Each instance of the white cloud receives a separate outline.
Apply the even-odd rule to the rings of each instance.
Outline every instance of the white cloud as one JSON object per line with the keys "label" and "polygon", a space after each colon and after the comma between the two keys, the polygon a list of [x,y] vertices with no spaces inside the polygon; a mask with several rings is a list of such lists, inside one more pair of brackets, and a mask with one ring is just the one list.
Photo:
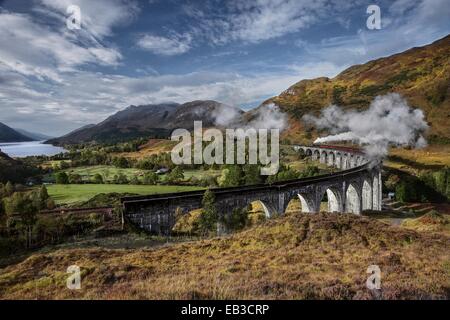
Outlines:
{"label": "white cloud", "polygon": [[304,39],[293,42],[299,47],[305,49],[310,48],[309,53],[317,53],[318,58],[341,64],[348,58],[347,64],[353,61],[361,61],[402,50],[415,45],[422,45],[428,42],[430,38],[436,39],[445,35],[449,32],[448,17],[450,13],[450,2],[446,0],[425,0],[413,1],[399,0],[386,2],[386,8],[381,11],[382,25],[382,30],[370,31],[366,29],[364,20],[367,16],[365,8],[373,2],[366,0],[343,1],[339,0],[250,0],[246,1],[230,0],[223,6],[217,6],[214,1],[204,1],[200,7],[193,4],[185,7],[185,12],[194,22],[188,32],[192,35],[196,42],[201,41],[216,45],[223,45],[232,42],[257,43],[304,31],[313,26],[338,24],[350,31],[351,20],[358,11],[354,9],[359,7],[362,20],[360,28],[353,35],[347,36],[334,37],[323,43],[315,44],[308,44]]}
{"label": "white cloud", "polygon": [[231,26],[231,37],[236,40],[242,40],[252,42],[257,42],[277,37],[300,30],[308,26],[317,21],[318,16],[323,7],[316,4],[310,1],[286,0],[276,0],[272,1],[255,1],[237,2],[233,3],[234,9],[238,9],[240,13],[230,16],[229,22]]}
{"label": "white cloud", "polygon": [[117,65],[122,55],[117,50],[100,46],[101,45],[84,47],[73,42],[62,34],[47,27],[34,22],[28,15],[5,12],[0,12],[0,43],[9,44],[0,46],[0,64],[23,75],[36,77],[41,80],[48,79],[55,81],[63,81],[60,72],[73,70],[73,67],[89,63],[95,63],[105,65]]}
{"label": "white cloud", "polygon": [[186,6],[185,12],[199,23],[196,33],[217,44],[223,44],[232,41],[242,41],[252,43],[256,43],[267,40],[298,32],[318,23],[323,23],[326,17],[329,21],[334,19],[342,24],[342,19],[338,14],[346,11],[362,1],[356,0],[352,1],[322,0],[313,1],[307,0],[250,0],[246,1],[234,0],[227,2],[224,9],[218,6],[213,2],[202,3],[202,7]]}
{"label": "white cloud", "polygon": [[190,50],[191,37],[190,35],[167,37],[158,36],[146,34],[139,38],[137,42],[138,46],[155,54],[161,55],[165,55],[169,56],[182,54]]}
{"label": "white cloud", "polygon": [[352,65],[362,63],[385,56],[404,51],[410,48],[429,44],[432,40],[441,38],[449,34],[450,28],[447,17],[450,16],[450,2],[446,0],[423,0],[413,3],[407,3],[403,0],[397,0],[386,10],[381,10],[382,30],[367,30],[364,25],[354,33],[356,34],[326,38],[317,43],[301,42],[302,48],[316,59],[329,62],[336,65]]}
{"label": "white cloud", "polygon": [[[0,47],[0,64],[23,75],[35,77],[42,81],[48,79],[59,82],[63,79],[60,73],[69,72],[77,72],[77,67],[90,63],[109,66],[117,66],[123,57],[117,48],[106,46],[103,38],[112,35],[113,28],[122,26],[129,23],[138,13],[139,9],[135,1],[113,0],[99,0],[95,1],[83,0],[36,0],[36,5],[31,8],[30,14],[21,14],[9,12],[4,10],[0,11],[0,42],[9,45]],[[69,5],[78,5],[81,10],[81,30],[69,30],[66,26],[65,20],[67,16],[66,10]]]}
{"label": "white cloud", "polygon": [[[178,75],[158,75],[144,76],[139,78],[82,71],[70,74],[62,74],[62,83],[44,84],[40,87],[36,87],[34,82],[29,83],[25,77],[14,79],[16,85],[0,86],[0,103],[2,107],[2,116],[0,120],[17,127],[25,126],[20,122],[24,119],[16,114],[19,109],[25,112],[29,108],[33,108],[33,124],[35,130],[58,135],[86,124],[99,121],[131,104],[136,105],[171,101],[182,103],[194,100],[215,100],[235,106],[246,105],[256,106],[263,100],[271,96],[278,94],[303,77],[312,77],[308,72],[314,72],[314,66],[310,65],[306,68],[290,68],[290,71],[244,76],[236,73],[212,72],[196,72]],[[1,73],[9,77],[9,73]],[[324,70],[322,65],[317,68]]]}
{"label": "white cloud", "polygon": [[120,27],[128,24],[136,17],[140,10],[136,1],[130,0],[44,0],[39,0],[41,4],[51,11],[58,14],[65,19],[67,15],[66,11],[69,5],[75,5],[81,8],[81,28],[96,38],[103,38],[112,34],[112,29],[115,27]]}

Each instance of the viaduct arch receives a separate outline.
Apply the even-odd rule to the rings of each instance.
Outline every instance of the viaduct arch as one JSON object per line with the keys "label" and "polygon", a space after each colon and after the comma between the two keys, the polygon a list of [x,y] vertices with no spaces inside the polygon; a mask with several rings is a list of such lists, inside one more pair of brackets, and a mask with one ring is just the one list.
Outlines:
{"label": "viaduct arch", "polygon": [[[364,210],[381,210],[381,163],[370,162],[359,150],[349,148],[333,146],[292,146],[295,150],[316,161],[341,169],[339,172],[309,178],[305,178],[279,182],[269,185],[265,184],[227,188],[219,188],[210,190],[215,194],[217,211],[221,215],[228,215],[236,208],[243,208],[256,201],[260,201],[267,217],[277,214],[283,214],[292,199],[299,199],[301,204],[301,211],[307,213],[316,213],[320,211],[322,200],[325,196],[329,203],[326,211],[332,212],[360,214]],[[125,217],[132,223],[150,232],[168,234],[175,224],[175,213],[186,214],[195,209],[201,208],[204,191],[191,191],[178,193],[145,196],[127,197],[121,199]]]}

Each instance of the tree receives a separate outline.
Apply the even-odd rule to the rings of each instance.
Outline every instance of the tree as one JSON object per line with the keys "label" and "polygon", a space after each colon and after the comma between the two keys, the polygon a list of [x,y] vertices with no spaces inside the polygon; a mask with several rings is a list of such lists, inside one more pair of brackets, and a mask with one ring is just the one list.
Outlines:
{"label": "tree", "polygon": [[433,173],[433,178],[435,186],[435,190],[445,197],[448,197],[449,173],[450,170],[447,168],[444,169],[443,169]]}
{"label": "tree", "polygon": [[127,168],[129,167],[129,163],[127,159],[124,157],[118,157],[113,160],[114,167],[115,166],[119,168]]}
{"label": "tree", "polygon": [[405,183],[403,182],[396,184],[395,193],[395,197],[397,201],[406,202],[408,199],[407,191],[407,187]]}
{"label": "tree", "polygon": [[139,161],[137,165],[138,168],[144,170],[152,170],[154,166],[154,164],[152,160],[150,159],[146,159]]}
{"label": "tree", "polygon": [[64,172],[59,172],[55,175],[56,183],[59,184],[67,184],[69,183],[69,179],[68,175]]}
{"label": "tree", "polygon": [[199,223],[199,231],[204,234],[211,232],[215,232],[217,228],[218,217],[217,210],[215,204],[215,197],[212,191],[208,189],[205,192],[202,201],[202,212],[200,216]]}
{"label": "tree", "polygon": [[2,225],[4,221],[5,211],[4,206],[4,202],[1,196],[0,199],[0,225]]}
{"label": "tree", "polygon": [[129,182],[127,177],[123,173],[119,173],[119,175],[114,176],[115,180],[114,182],[117,184],[128,184]]}
{"label": "tree", "polygon": [[41,209],[47,208],[47,202],[50,197],[48,194],[48,193],[47,189],[45,185],[42,185],[39,191],[39,193],[40,209]]}
{"label": "tree", "polygon": [[407,179],[407,180],[399,182],[396,186],[395,191],[395,197],[397,201],[406,202],[421,201],[421,200],[418,195],[419,194],[418,189],[418,184],[416,180],[414,179]]}
{"label": "tree", "polygon": [[159,177],[156,173],[152,172],[149,172],[145,174],[143,179],[143,183],[147,185],[156,185],[158,183]]}
{"label": "tree", "polygon": [[234,208],[230,216],[227,216],[224,220],[225,225],[227,229],[227,230],[234,231],[240,230],[244,228],[247,225],[248,221],[248,208]]}
{"label": "tree", "polygon": [[59,168],[62,170],[68,169],[70,166],[70,164],[64,161],[61,161],[59,164]]}
{"label": "tree", "polygon": [[[217,179],[215,176],[207,176],[202,179],[199,180],[197,184],[198,184],[204,187],[216,187],[218,186]],[[194,181],[190,181],[195,184],[195,180]]]}
{"label": "tree", "polygon": [[308,166],[305,171],[300,174],[298,171],[289,167],[284,166],[280,166],[279,172],[275,175],[270,176],[266,179],[268,183],[273,183],[279,181],[284,181],[294,179],[301,177],[308,177],[314,175],[314,173],[317,167],[313,166]]}
{"label": "tree", "polygon": [[82,183],[82,179],[81,175],[75,173],[71,173],[68,178],[69,179],[69,183],[72,184],[80,184]]}
{"label": "tree", "polygon": [[32,241],[32,229],[37,220],[37,213],[39,210],[40,201],[38,192],[34,192],[23,196],[19,205],[18,210],[20,214],[21,221],[24,226],[26,230],[27,248],[31,247]]}
{"label": "tree", "polygon": [[222,171],[221,177],[219,178],[219,182],[220,186],[225,187],[233,187],[238,186],[241,184],[242,172],[241,166],[237,165],[232,165],[234,166],[229,166],[223,170]]}
{"label": "tree", "polygon": [[167,180],[169,183],[173,183],[178,182],[184,179],[184,175],[183,170],[180,166],[176,166],[167,176]]}
{"label": "tree", "polygon": [[243,169],[244,173],[244,179],[245,185],[253,185],[261,183],[262,181],[260,173],[260,169],[258,165],[245,165]]}
{"label": "tree", "polygon": [[56,205],[53,199],[49,198],[48,200],[47,198],[46,204],[46,208],[49,210],[53,210],[56,206]]}
{"label": "tree", "polygon": [[39,197],[39,193],[35,192],[28,193],[28,194],[20,192],[15,192],[12,196],[4,200],[6,214],[11,215],[15,213],[20,215],[21,224],[24,226],[26,234],[27,247],[31,247],[31,233],[33,225],[36,223],[36,215],[39,210],[39,205],[40,201]]}
{"label": "tree", "polygon": [[45,185],[42,185],[39,191],[39,196],[41,200],[47,200],[49,197],[47,189]]}
{"label": "tree", "polygon": [[[312,177],[317,175],[321,172],[320,171],[318,167],[314,165],[308,165],[307,168],[299,175],[303,178],[308,177]],[[295,178],[297,178],[299,174],[298,173],[298,172],[289,168],[289,171],[293,171],[293,176],[295,175],[294,179]]]}
{"label": "tree", "polygon": [[102,184],[104,183],[103,176],[100,174],[98,173],[94,175],[92,182],[95,184]]}
{"label": "tree", "polygon": [[130,185],[140,185],[141,183],[137,176],[133,176],[129,182]]}
{"label": "tree", "polygon": [[12,196],[15,191],[15,188],[13,184],[9,181],[8,181],[5,186],[4,191],[5,189],[5,195],[8,196]]}

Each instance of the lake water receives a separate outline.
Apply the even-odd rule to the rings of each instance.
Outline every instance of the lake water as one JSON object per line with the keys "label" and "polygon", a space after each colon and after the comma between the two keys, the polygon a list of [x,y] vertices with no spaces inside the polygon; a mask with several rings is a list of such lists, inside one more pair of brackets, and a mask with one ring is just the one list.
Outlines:
{"label": "lake water", "polygon": [[11,157],[17,157],[38,156],[43,155],[48,156],[52,156],[66,151],[68,151],[61,147],[57,147],[49,144],[44,144],[40,141],[34,141],[30,142],[24,142],[0,143],[0,148],[2,152],[7,154]]}

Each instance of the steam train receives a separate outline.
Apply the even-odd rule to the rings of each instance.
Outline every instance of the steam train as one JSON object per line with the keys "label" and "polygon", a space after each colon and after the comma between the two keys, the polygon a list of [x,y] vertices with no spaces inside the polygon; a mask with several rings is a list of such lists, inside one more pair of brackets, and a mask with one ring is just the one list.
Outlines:
{"label": "steam train", "polygon": [[323,149],[329,149],[340,150],[346,152],[359,153],[363,153],[361,149],[359,148],[342,146],[334,145],[329,145],[317,143],[315,143],[311,146],[315,147],[319,147]]}

